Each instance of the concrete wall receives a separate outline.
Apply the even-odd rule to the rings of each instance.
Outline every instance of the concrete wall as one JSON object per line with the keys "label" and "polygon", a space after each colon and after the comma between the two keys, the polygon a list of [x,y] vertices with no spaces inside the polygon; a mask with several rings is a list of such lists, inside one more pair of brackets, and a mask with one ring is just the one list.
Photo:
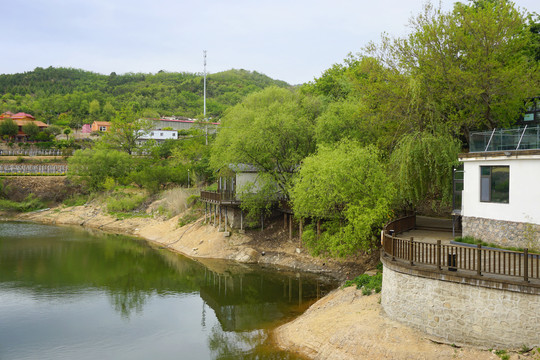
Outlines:
{"label": "concrete wall", "polygon": [[455,281],[447,281],[419,276],[412,270],[403,272],[389,261],[383,261],[385,266],[383,271],[382,306],[387,315],[393,319],[424,332],[434,339],[451,344],[467,344],[489,348],[517,349],[524,345],[531,346],[540,346],[540,295],[521,292],[519,286],[504,286],[506,290],[485,286],[478,286],[459,282],[464,280],[456,277]]}

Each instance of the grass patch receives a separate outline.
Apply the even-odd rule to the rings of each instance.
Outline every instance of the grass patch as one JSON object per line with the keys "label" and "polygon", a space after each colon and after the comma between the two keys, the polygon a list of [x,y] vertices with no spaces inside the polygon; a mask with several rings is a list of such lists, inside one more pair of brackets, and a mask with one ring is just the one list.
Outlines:
{"label": "grass patch", "polygon": [[77,194],[75,194],[65,199],[62,203],[64,205],[68,207],[81,206],[86,204],[89,198],[87,195]]}
{"label": "grass patch", "polygon": [[495,353],[500,359],[504,360],[508,360],[510,359],[510,355],[508,354],[506,350],[496,350]]}
{"label": "grass patch", "polygon": [[180,227],[182,227],[186,225],[194,222],[201,216],[200,212],[196,209],[192,208],[190,208],[183,216],[179,218],[178,225]]}
{"label": "grass patch", "polygon": [[0,199],[0,210],[8,211],[27,212],[33,211],[41,209],[46,208],[46,204],[41,200],[33,194],[29,194],[23,201],[19,202],[4,199]]}
{"label": "grass patch", "polygon": [[[490,247],[499,249],[519,252],[523,252],[525,248],[517,247],[507,247],[501,246],[497,244],[492,243],[488,243],[476,238],[469,236],[465,236],[467,237],[459,237],[454,239],[455,242],[457,242],[469,244],[476,245],[480,244],[483,247]],[[529,249],[529,253],[533,253],[534,252]]]}
{"label": "grass patch", "polygon": [[130,212],[136,209],[142,205],[145,201],[147,199],[147,195],[145,194],[127,193],[119,191],[120,192],[114,192],[106,201],[107,211],[110,213],[123,213]]}
{"label": "grass patch", "polygon": [[371,295],[375,290],[375,293],[380,293],[382,288],[382,271],[378,271],[375,275],[371,276],[367,274],[363,274],[358,276],[352,280],[347,280],[343,287],[347,287],[355,285],[357,289],[361,289],[363,295]]}

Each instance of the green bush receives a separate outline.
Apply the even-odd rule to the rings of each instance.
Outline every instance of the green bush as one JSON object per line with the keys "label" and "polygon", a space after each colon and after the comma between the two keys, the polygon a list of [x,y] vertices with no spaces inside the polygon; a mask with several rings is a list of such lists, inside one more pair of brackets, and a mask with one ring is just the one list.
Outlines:
{"label": "green bush", "polygon": [[107,199],[107,210],[110,212],[127,212],[132,211],[142,205],[143,202],[147,199],[147,195],[137,194],[117,193]]}
{"label": "green bush", "polygon": [[374,290],[377,294],[381,291],[382,287],[382,274],[383,273],[379,272],[372,276],[366,274],[358,275],[355,279],[346,281],[343,287],[347,287],[355,285],[357,289],[362,289],[362,295],[370,295]]}
{"label": "green bush", "polygon": [[88,199],[88,196],[79,194],[68,197],[63,202],[64,205],[69,207],[80,206],[85,205]]}
{"label": "green bush", "polygon": [[23,201],[19,202],[4,199],[0,199],[0,210],[10,211],[25,212],[35,211],[36,210],[45,208],[46,206],[43,201],[38,198],[33,194],[29,194]]}

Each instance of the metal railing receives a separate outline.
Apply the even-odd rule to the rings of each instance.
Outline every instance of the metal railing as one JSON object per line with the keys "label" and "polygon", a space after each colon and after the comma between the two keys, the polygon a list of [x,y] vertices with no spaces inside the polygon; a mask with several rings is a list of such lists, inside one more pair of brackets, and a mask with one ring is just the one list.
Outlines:
{"label": "metal railing", "polygon": [[526,126],[522,128],[512,129],[495,129],[490,131],[480,132],[473,132],[470,136],[470,152],[508,151],[540,149],[540,126]]}
{"label": "metal railing", "polygon": [[20,174],[29,175],[52,174],[63,174],[67,173],[68,169],[68,165],[52,165],[48,164],[36,165],[5,164],[0,164],[0,174]]}
{"label": "metal railing", "polygon": [[[402,218],[388,224],[383,231],[382,245],[383,255],[389,257],[394,261],[400,260],[409,265],[424,265],[432,268],[436,271],[441,271],[444,267],[451,271],[466,271],[474,275],[481,276],[486,274],[491,275],[499,275],[519,278],[526,282],[530,279],[540,279],[540,255],[534,254],[529,254],[526,248],[523,252],[509,251],[500,249],[484,248],[480,245],[473,247],[449,244],[442,244],[440,239],[436,243],[430,242],[415,241],[412,237],[408,239],[396,237],[400,229],[410,230],[412,221],[408,218]],[[396,229],[394,236],[389,232]]]}
{"label": "metal railing", "polygon": [[6,150],[0,150],[0,156],[59,156],[68,155],[65,150],[53,149],[41,149],[37,150],[35,149],[31,150],[27,149],[10,149]]}

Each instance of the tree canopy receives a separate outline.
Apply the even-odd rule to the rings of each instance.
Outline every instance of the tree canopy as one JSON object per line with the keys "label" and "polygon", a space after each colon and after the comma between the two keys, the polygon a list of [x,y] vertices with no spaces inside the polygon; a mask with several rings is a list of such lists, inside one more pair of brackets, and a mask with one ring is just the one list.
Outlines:
{"label": "tree canopy", "polygon": [[250,164],[254,166],[261,172],[270,176],[284,195],[288,195],[291,179],[295,170],[303,159],[315,150],[314,125],[317,109],[316,104],[290,90],[275,87],[271,87],[247,97],[243,102],[231,108],[224,116],[221,127],[212,149],[211,163],[215,170],[233,164]]}
{"label": "tree canopy", "polygon": [[386,165],[381,159],[380,152],[372,145],[365,147],[355,141],[346,140],[333,147],[321,146],[315,154],[305,158],[296,178],[291,193],[291,197],[295,216],[302,218],[326,219],[325,226],[327,231],[317,240],[312,232],[306,232],[308,245],[317,252],[327,252],[339,256],[349,255],[359,250],[370,250],[374,243],[373,235],[390,217],[395,194],[394,186],[386,170]]}

